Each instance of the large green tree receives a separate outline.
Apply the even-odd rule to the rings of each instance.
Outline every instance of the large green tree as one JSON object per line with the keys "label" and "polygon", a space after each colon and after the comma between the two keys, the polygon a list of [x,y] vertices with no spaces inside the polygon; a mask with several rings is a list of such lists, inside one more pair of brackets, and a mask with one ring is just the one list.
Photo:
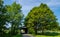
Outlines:
{"label": "large green tree", "polygon": [[57,23],[58,25],[56,17],[51,9],[45,4],[41,3],[41,5],[37,7],[34,7],[28,14],[25,19],[25,23],[24,21],[26,27],[28,28],[29,33],[37,33],[37,30],[42,30],[42,34],[44,30],[50,30],[57,27],[58,26]]}
{"label": "large green tree", "polygon": [[19,31],[17,31],[18,29],[20,24],[21,26],[21,23],[23,16],[21,9],[22,8],[20,4],[17,4],[15,1],[12,5],[6,6],[7,8],[7,14],[9,17],[8,18],[8,22],[11,23],[11,34],[17,34],[15,33]]}

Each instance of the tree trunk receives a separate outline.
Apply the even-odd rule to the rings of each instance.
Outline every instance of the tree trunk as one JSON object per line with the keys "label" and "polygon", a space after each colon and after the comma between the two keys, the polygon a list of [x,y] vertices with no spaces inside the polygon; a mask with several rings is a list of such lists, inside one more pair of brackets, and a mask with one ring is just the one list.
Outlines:
{"label": "tree trunk", "polygon": [[42,27],[42,34],[44,34],[44,29]]}
{"label": "tree trunk", "polygon": [[35,34],[37,34],[37,29],[35,29]]}
{"label": "tree trunk", "polygon": [[35,29],[35,34],[37,34],[37,28],[35,26],[34,31]]}

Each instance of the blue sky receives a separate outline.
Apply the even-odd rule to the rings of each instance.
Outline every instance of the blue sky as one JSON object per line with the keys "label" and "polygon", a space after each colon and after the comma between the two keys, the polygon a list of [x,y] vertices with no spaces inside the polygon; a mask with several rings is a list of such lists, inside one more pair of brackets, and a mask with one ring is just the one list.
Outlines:
{"label": "blue sky", "polygon": [[38,6],[42,3],[43,3],[47,4],[54,13],[58,19],[58,22],[60,22],[60,0],[4,0],[4,3],[10,5],[15,1],[21,5],[22,7],[22,11],[25,16],[26,16],[31,9],[36,6]]}

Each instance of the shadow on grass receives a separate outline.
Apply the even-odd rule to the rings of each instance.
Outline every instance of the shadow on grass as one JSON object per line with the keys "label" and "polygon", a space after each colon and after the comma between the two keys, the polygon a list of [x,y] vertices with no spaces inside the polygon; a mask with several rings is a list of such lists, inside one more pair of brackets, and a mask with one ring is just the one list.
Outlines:
{"label": "shadow on grass", "polygon": [[7,34],[3,34],[5,35],[0,35],[0,37],[22,37],[22,35],[21,34],[13,35]]}
{"label": "shadow on grass", "polygon": [[42,34],[43,33],[38,33],[38,35],[42,35],[51,36],[55,36],[60,35],[60,33],[52,32],[45,32]]}

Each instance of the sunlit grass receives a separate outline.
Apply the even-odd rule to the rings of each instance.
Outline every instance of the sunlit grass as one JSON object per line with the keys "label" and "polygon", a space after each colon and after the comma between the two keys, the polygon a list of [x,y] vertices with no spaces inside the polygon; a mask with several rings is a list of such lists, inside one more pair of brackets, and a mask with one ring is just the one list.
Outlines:
{"label": "sunlit grass", "polygon": [[55,36],[51,36],[41,35],[37,35],[34,37],[60,37],[60,35]]}
{"label": "sunlit grass", "polygon": [[56,32],[58,33],[54,32],[46,32],[46,33],[42,35],[43,34],[35,35],[35,37],[60,37],[60,33]]}

